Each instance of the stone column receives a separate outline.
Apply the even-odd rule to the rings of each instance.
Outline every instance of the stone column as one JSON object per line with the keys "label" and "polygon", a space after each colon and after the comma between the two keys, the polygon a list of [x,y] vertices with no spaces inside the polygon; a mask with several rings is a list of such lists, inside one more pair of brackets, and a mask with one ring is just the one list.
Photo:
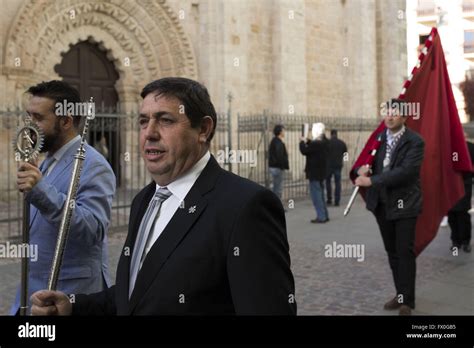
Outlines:
{"label": "stone column", "polygon": [[305,0],[295,0],[293,1],[283,0],[274,3],[273,16],[272,46],[273,56],[272,63],[273,97],[272,105],[274,112],[288,114],[306,114],[308,109],[307,100],[307,80],[306,47]]}
{"label": "stone column", "polygon": [[406,30],[407,24],[406,20],[405,1],[401,0],[393,1],[376,1],[376,16],[377,20],[376,24],[377,42],[377,66],[378,92],[377,99],[379,104],[393,97],[398,97],[402,88],[403,83],[407,77],[407,41]]}

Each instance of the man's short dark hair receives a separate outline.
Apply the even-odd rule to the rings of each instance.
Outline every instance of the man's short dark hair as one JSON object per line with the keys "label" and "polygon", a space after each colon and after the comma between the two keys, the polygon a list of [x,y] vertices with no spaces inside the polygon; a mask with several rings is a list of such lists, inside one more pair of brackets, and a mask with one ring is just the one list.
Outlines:
{"label": "man's short dark hair", "polygon": [[[54,104],[59,103],[63,104],[65,100],[67,104],[68,103],[80,103],[81,101],[79,92],[73,87],[67,83],[63,81],[55,80],[51,80],[53,81],[42,82],[34,86],[29,87],[26,93],[32,94],[32,96],[48,98],[54,100]],[[81,118],[80,115],[73,115],[73,124],[76,129],[78,129],[81,122]]]}
{"label": "man's short dark hair", "polygon": [[337,136],[338,132],[337,129],[331,129],[330,133],[332,137],[333,136]]}
{"label": "man's short dark hair", "polygon": [[209,143],[214,135],[217,122],[217,116],[214,106],[211,101],[207,88],[198,82],[190,79],[179,77],[169,77],[153,81],[145,86],[141,93],[141,97],[145,98],[148,94],[153,93],[157,95],[168,97],[173,97],[179,100],[184,105],[184,111],[191,123],[191,127],[196,128],[200,126],[203,118],[206,116],[210,116],[214,123],[212,131],[207,140]]}
{"label": "man's short dark hair", "polygon": [[284,126],[280,124],[277,125],[276,124],[273,130],[273,132],[275,136],[279,136],[284,128]]}

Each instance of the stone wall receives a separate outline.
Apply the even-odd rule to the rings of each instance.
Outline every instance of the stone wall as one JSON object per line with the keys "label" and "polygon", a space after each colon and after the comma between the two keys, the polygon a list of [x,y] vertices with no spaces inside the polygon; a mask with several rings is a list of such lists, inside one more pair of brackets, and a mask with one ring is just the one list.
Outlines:
{"label": "stone wall", "polygon": [[[272,113],[301,115],[305,114],[347,117],[353,116],[371,118],[377,117],[380,102],[398,94],[406,74],[406,22],[403,16],[405,9],[405,0],[128,0],[28,0],[20,1],[0,0],[1,69],[0,74],[0,109],[18,105],[25,101],[23,92],[32,84],[58,77],[53,67],[61,61],[61,54],[67,52],[70,46],[84,40],[98,43],[113,63],[120,77],[115,85],[124,111],[134,110],[140,100],[139,91],[149,81],[166,76],[184,76],[197,79],[207,86],[217,110],[224,113],[229,107],[229,94],[232,94],[232,114]],[[0,145],[6,146],[6,134],[2,131]],[[232,117],[231,122],[235,133],[237,117]],[[0,189],[5,189],[6,182],[2,174]],[[6,173],[3,164],[0,172]]]}

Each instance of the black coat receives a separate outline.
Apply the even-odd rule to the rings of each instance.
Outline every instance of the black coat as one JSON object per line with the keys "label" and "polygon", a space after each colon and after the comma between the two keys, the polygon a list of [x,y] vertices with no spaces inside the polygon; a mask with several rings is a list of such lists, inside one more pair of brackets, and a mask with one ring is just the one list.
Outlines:
{"label": "black coat", "polygon": [[[221,169],[212,156],[208,163],[187,195],[184,209],[178,209],[147,255],[137,278],[135,287],[129,301],[129,274],[131,255],[139,226],[148,204],[157,187],[153,181],[139,193],[132,202],[128,235],[117,268],[116,285],[102,292],[89,295],[77,295],[72,314],[87,315],[186,315],[193,314],[286,315],[296,315],[296,304],[293,300],[295,291],[293,275],[290,269],[289,245],[287,239],[284,209],[280,201],[272,192],[253,182]],[[196,207],[192,213],[189,207]]]}
{"label": "black coat", "polygon": [[315,140],[306,142],[302,141],[300,143],[300,150],[302,154],[306,156],[306,164],[305,168],[306,178],[312,181],[321,181],[326,179],[327,173],[327,162],[328,152],[327,139],[322,140]]}
{"label": "black coat", "polygon": [[[456,204],[450,211],[454,212],[467,211],[471,209],[472,187],[472,172],[464,172],[463,175],[464,186],[465,192],[465,196],[458,202]],[[474,144],[470,142],[466,142],[471,159],[471,163],[474,165]]]}
{"label": "black coat", "polygon": [[275,136],[272,140],[269,147],[269,167],[284,169],[289,169],[289,165],[288,156],[285,144],[283,142],[280,138]]}
{"label": "black coat", "polygon": [[386,151],[386,130],[382,135],[382,143],[377,153],[372,166],[373,172],[371,178],[372,186],[367,189],[366,196],[366,208],[374,213],[378,205],[381,201],[381,195],[386,195],[385,212],[387,220],[394,220],[404,218],[416,217],[421,213],[422,203],[422,197],[420,181],[420,170],[424,155],[424,142],[419,134],[407,128],[393,152],[389,166],[390,170],[383,172],[383,162]]}
{"label": "black coat", "polygon": [[345,143],[341,140],[336,137],[331,137],[328,142],[328,167],[331,169],[341,169],[343,166],[343,159],[344,155],[347,151],[347,147]]}

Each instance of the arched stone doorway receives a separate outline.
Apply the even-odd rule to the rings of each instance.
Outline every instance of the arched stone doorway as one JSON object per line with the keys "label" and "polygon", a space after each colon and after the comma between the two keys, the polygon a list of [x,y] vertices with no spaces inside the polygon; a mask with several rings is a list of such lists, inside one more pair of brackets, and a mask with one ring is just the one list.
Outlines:
{"label": "arched stone doorway", "polygon": [[4,99],[6,103],[20,102],[25,91],[30,85],[59,77],[53,68],[62,62],[61,53],[70,51],[69,45],[91,40],[107,50],[107,58],[112,61],[120,76],[115,86],[122,108],[131,112],[136,111],[137,104],[140,100],[139,93],[144,84],[159,77],[172,76],[184,76],[197,79],[197,63],[191,43],[176,12],[167,0],[157,1],[102,1],[90,0],[46,1],[24,0],[22,5],[8,31],[5,41],[4,74],[8,76],[8,84],[12,87]]}
{"label": "arched stone doorway", "polygon": [[[49,1],[23,0],[18,12],[6,33],[2,71],[6,78],[6,94],[0,97],[0,101],[11,107],[21,104],[25,96],[24,92],[29,86],[44,81],[61,78],[54,68],[62,63],[63,58],[62,53],[67,54],[73,45],[87,41],[105,50],[107,59],[113,64],[120,77],[114,85],[122,111],[131,115],[136,113],[141,100],[139,93],[145,84],[160,77],[173,76],[183,76],[198,80],[197,60],[190,40],[176,10],[169,0],[151,1],[146,0],[131,1],[63,0]],[[136,147],[136,128],[121,127],[121,164],[125,163],[125,154],[130,154],[130,163],[137,163],[140,157]],[[134,165],[133,170],[121,171],[121,184],[131,187],[138,181],[133,177],[142,177],[146,170]]]}
{"label": "arched stone doorway", "polygon": [[88,101],[92,96],[96,106],[96,114],[107,113],[107,116],[97,116],[90,126],[88,140],[89,144],[101,152],[111,165],[117,178],[117,183],[119,186],[121,182],[120,159],[120,129],[119,125],[120,121],[117,114],[119,97],[115,87],[116,81],[120,78],[112,61],[109,61],[104,50],[101,50],[98,45],[87,41],[83,41],[72,46],[69,51],[62,55],[62,59],[61,63],[55,66],[55,72],[64,80],[76,88],[80,93],[82,101]]}
{"label": "arched stone doorway", "polygon": [[65,81],[69,83],[79,90],[82,99],[86,99],[93,97],[96,105],[114,109],[118,101],[118,95],[115,89],[115,84],[119,77],[113,63],[108,60],[104,51],[100,50],[98,46],[86,41],[72,46],[70,50],[64,54],[61,63],[55,66],[55,70]]}

